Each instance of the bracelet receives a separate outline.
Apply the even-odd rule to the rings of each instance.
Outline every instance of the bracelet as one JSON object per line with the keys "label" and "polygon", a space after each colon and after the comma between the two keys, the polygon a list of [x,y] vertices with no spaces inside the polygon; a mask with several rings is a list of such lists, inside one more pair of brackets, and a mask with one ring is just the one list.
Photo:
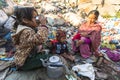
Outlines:
{"label": "bracelet", "polygon": [[46,27],[47,29],[49,28],[45,25],[41,25],[41,27]]}

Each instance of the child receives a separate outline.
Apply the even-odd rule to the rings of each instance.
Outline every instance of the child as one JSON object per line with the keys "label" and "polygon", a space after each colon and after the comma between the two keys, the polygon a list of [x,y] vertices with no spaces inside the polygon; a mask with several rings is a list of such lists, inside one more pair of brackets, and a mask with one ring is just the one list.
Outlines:
{"label": "child", "polygon": [[72,39],[73,43],[72,49],[74,50],[72,51],[77,51],[76,48],[77,48],[81,45],[79,44],[85,43],[86,44],[90,44],[91,43],[90,39],[86,37],[82,37],[80,33],[79,32],[75,34]]}
{"label": "child", "polygon": [[80,33],[78,33],[74,35],[72,39],[74,46],[78,47],[77,46],[77,43],[79,39],[80,41],[81,37]]}
{"label": "child", "polygon": [[53,49],[53,53],[55,53],[65,58],[71,60],[69,61],[74,61],[75,59],[75,57],[73,55],[69,54],[66,40],[66,32],[62,30],[57,30],[56,37],[56,39],[54,40],[52,40],[53,47],[52,45]]}

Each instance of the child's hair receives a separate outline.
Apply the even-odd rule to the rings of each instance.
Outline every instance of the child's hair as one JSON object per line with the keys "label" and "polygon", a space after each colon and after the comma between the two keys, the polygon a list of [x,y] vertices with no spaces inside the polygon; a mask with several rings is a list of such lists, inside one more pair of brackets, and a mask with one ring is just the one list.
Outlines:
{"label": "child's hair", "polygon": [[66,32],[62,30],[57,30],[56,34],[56,38],[59,42],[61,39],[61,37],[66,37]]}
{"label": "child's hair", "polygon": [[99,15],[99,11],[97,10],[93,10],[89,12],[88,15],[88,17],[91,13],[92,14],[96,15],[96,19],[97,19]]}
{"label": "child's hair", "polygon": [[32,20],[33,16],[33,11],[35,11],[37,13],[36,9],[33,7],[19,7],[14,11],[14,15],[16,16],[16,21],[14,25],[14,29],[15,27],[16,29],[19,24],[26,25],[22,22],[23,18],[30,20]]}

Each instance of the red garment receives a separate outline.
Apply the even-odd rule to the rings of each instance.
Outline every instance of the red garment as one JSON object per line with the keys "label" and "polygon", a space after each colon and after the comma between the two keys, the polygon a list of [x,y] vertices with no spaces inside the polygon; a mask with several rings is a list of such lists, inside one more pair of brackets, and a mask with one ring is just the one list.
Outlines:
{"label": "red garment", "polygon": [[72,41],[81,40],[85,41],[84,42],[84,43],[89,44],[91,43],[91,40],[87,37],[81,37],[80,33],[77,33],[77,34],[73,36]]}
{"label": "red garment", "polygon": [[51,44],[57,43],[55,42],[59,42],[55,39],[50,41],[53,43]]}
{"label": "red garment", "polygon": [[94,25],[89,26],[85,23],[84,23],[80,26],[79,31],[81,33],[85,33],[83,32],[87,33],[87,36],[88,34],[91,41],[91,45],[85,44],[81,44],[79,48],[80,49],[80,53],[82,57],[86,58],[91,57],[89,56],[93,53],[92,52],[96,54],[94,55],[98,55],[98,48],[100,44],[101,40],[101,32],[102,28],[98,23],[92,24]]}
{"label": "red garment", "polygon": [[77,40],[75,39],[80,40],[81,36],[80,33],[77,33],[77,34],[73,36],[72,40]]}

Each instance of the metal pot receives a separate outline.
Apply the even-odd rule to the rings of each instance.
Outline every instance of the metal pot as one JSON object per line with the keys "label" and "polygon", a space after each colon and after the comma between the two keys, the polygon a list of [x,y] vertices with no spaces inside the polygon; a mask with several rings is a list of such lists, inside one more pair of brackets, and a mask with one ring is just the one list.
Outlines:
{"label": "metal pot", "polygon": [[52,56],[47,60],[49,61],[44,61],[42,58],[41,60],[44,67],[47,67],[47,73],[48,77],[52,78],[56,78],[60,77],[63,73],[63,63],[60,58],[61,57],[59,57],[55,55],[56,56]]}

